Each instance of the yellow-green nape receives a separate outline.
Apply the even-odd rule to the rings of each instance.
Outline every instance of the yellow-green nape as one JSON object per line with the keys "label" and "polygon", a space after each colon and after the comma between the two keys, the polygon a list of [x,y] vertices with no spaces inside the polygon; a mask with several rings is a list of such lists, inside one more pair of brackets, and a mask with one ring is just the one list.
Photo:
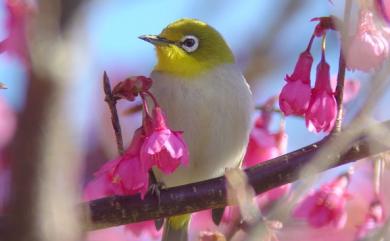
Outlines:
{"label": "yellow-green nape", "polygon": [[[182,18],[168,25],[159,35],[159,36],[176,44],[156,45],[157,56],[158,60],[155,70],[157,71],[166,72],[177,76],[194,77],[219,66],[225,64],[230,64],[234,63],[234,57],[232,52],[219,32],[209,25],[199,20],[186,18]],[[188,51],[182,44],[184,39],[189,36],[195,37],[198,42],[196,48],[192,51]]]}

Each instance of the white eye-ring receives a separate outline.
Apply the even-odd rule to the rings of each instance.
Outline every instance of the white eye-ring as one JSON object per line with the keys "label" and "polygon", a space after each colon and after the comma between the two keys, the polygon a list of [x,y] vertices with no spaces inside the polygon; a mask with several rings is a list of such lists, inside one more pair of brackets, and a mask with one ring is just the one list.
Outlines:
{"label": "white eye-ring", "polygon": [[192,35],[187,35],[182,38],[180,42],[181,46],[185,51],[190,53],[196,51],[199,45],[199,41],[198,38]]}

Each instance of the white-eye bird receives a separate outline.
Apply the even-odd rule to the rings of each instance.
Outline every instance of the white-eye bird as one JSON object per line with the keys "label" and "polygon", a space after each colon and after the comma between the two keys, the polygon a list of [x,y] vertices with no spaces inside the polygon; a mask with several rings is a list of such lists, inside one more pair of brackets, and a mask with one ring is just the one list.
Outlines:
{"label": "white-eye bird", "polygon": [[[184,138],[189,148],[190,158],[188,167],[179,167],[172,175],[166,175],[154,169],[154,171],[158,180],[170,187],[191,183],[223,175],[226,168],[238,167],[245,153],[251,125],[250,117],[254,107],[250,90],[245,78],[237,67],[232,52],[223,38],[214,28],[201,21],[193,19],[181,19],[170,24],[158,35],[144,35],[139,37],[154,45],[157,53],[157,63],[151,75],[154,82],[151,89],[165,112],[168,120],[168,124],[172,129],[184,131]],[[190,215],[182,215],[168,218],[164,226],[163,241],[187,240],[187,232]]]}

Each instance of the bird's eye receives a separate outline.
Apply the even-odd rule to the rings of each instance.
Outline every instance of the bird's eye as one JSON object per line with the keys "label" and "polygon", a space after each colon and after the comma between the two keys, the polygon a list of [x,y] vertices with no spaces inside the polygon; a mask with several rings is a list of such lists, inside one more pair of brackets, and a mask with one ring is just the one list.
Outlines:
{"label": "bird's eye", "polygon": [[185,51],[190,53],[196,51],[199,45],[199,41],[197,37],[190,35],[187,36],[183,37],[180,42],[181,44],[181,46]]}

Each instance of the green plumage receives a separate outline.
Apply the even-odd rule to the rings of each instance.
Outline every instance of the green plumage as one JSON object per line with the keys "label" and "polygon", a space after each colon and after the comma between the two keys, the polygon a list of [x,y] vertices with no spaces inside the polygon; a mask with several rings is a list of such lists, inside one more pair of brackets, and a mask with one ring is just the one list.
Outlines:
{"label": "green plumage", "polygon": [[188,239],[188,228],[190,220],[191,215],[189,214],[186,214],[177,216],[170,217],[168,218],[164,226],[162,241],[187,241]]}

